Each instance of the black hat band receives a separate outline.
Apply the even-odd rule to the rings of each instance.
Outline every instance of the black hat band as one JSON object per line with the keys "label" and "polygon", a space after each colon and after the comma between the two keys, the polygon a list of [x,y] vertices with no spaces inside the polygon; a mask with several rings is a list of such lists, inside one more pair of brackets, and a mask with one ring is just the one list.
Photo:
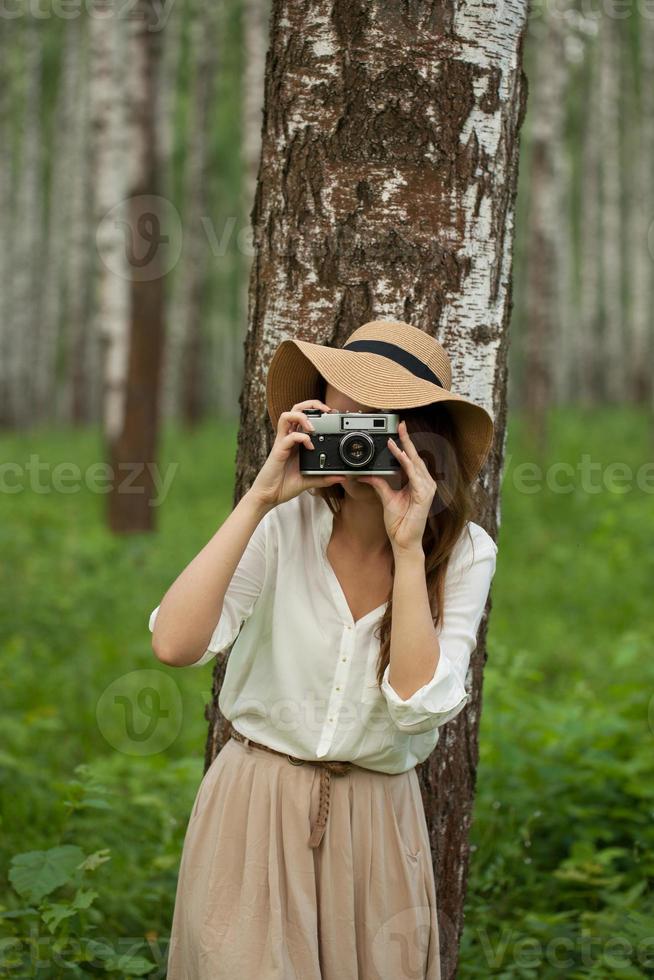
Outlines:
{"label": "black hat band", "polygon": [[443,388],[445,387],[435,373],[422,361],[417,357],[398,345],[380,340],[368,339],[370,340],[356,340],[345,345],[342,349],[375,353],[388,358],[410,371],[416,377],[430,382]]}

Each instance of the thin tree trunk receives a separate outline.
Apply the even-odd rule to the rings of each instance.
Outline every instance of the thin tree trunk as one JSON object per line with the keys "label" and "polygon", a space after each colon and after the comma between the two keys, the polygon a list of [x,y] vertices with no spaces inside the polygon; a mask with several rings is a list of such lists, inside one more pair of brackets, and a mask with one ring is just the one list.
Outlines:
{"label": "thin tree trunk", "polygon": [[67,259],[66,280],[67,363],[69,382],[66,388],[67,400],[61,414],[76,425],[87,424],[97,419],[91,403],[90,392],[101,388],[98,335],[90,329],[91,311],[91,261],[94,245],[89,215],[92,209],[90,145],[89,131],[90,111],[88,84],[90,75],[88,29],[88,22],[81,20],[79,39],[79,90],[76,103],[71,156],[71,185],[70,247]]}
{"label": "thin tree trunk", "polygon": [[620,22],[609,16],[601,16],[599,42],[600,139],[601,151],[601,223],[602,227],[601,248],[601,290],[603,315],[602,354],[604,392],[612,403],[624,401],[626,392],[625,373],[626,358],[623,344],[625,333],[624,311],[622,299],[622,259],[623,253],[622,222],[619,97],[621,90],[620,53]]}
{"label": "thin tree trunk", "polygon": [[534,39],[534,72],[530,110],[533,115],[528,219],[524,386],[525,392],[524,404],[527,424],[541,453],[545,450],[548,435],[547,414],[554,400],[556,351],[560,346],[560,310],[559,301],[562,280],[561,249],[562,228],[561,165],[564,122],[565,61],[559,15],[545,11],[538,35]]}
{"label": "thin tree trunk", "polygon": [[21,427],[29,425],[34,419],[34,368],[38,358],[37,334],[42,310],[41,271],[43,267],[43,242],[42,145],[40,108],[42,76],[41,41],[41,25],[37,25],[32,18],[28,18],[24,31],[23,71],[25,79],[25,102],[22,114],[22,137],[17,181],[14,232],[15,259],[11,287],[13,295],[9,371],[10,416],[14,425]]}
{"label": "thin tree trunk", "polygon": [[[172,202],[176,201],[175,159],[177,132],[177,113],[179,102],[186,98],[186,89],[181,86],[180,72],[183,61],[184,49],[185,25],[189,18],[189,0],[183,0],[172,5],[161,32],[162,51],[160,60],[159,81],[158,122],[162,195]],[[179,412],[177,355],[179,350],[178,338],[182,331],[181,312],[179,298],[182,291],[180,271],[176,270],[166,280],[167,331],[161,370],[160,413],[161,419],[178,418]],[[185,146],[188,138],[187,133],[181,133],[181,144]]]}
{"label": "thin tree trunk", "polygon": [[[253,213],[255,254],[250,282],[250,319],[246,350],[235,503],[251,484],[272,445],[273,434],[266,416],[265,378],[272,351],[287,337],[340,344],[355,327],[373,318],[401,318],[439,337],[453,357],[455,389],[488,407],[496,422],[496,441],[479,484],[478,520],[494,534],[499,522],[499,490],[506,421],[506,367],[511,299],[513,228],[520,128],[525,111],[526,85],[521,66],[527,7],[521,0],[508,0],[501,7],[474,1],[456,8],[319,0],[308,6],[292,0],[273,0],[270,55],[267,62],[262,160]],[[470,670],[472,698],[464,713],[448,725],[433,756],[418,768],[435,857],[440,903],[442,977],[455,976],[468,864],[487,620],[485,615]],[[223,731],[217,698],[225,664],[216,665],[207,754],[208,764],[222,745]]]}
{"label": "thin tree trunk", "polygon": [[13,420],[11,389],[12,346],[14,342],[12,290],[9,286],[13,276],[13,265],[10,244],[13,238],[13,200],[14,178],[9,151],[12,144],[11,109],[12,75],[10,69],[9,51],[13,35],[12,25],[8,22],[0,36],[0,144],[7,149],[4,165],[0,167],[0,283],[4,285],[0,290],[0,427],[10,427]]}
{"label": "thin tree trunk", "polygon": [[589,407],[597,404],[601,398],[601,360],[599,354],[599,341],[601,328],[600,285],[600,247],[601,237],[600,214],[600,158],[599,115],[601,111],[598,78],[599,44],[594,40],[587,43],[588,74],[585,122],[582,139],[581,216],[580,223],[580,288],[579,295],[577,341],[575,351],[578,399],[582,406]]}
{"label": "thin tree trunk", "polygon": [[164,336],[164,251],[166,215],[159,193],[160,168],[158,150],[157,74],[160,54],[160,32],[149,27],[156,22],[155,0],[139,0],[126,22],[127,33],[125,63],[128,77],[125,89],[129,157],[127,212],[129,281],[129,318],[127,371],[121,400],[122,416],[113,420],[107,436],[114,482],[107,500],[109,526],[116,532],[140,532],[156,527],[156,512],[152,504],[156,491],[153,470],[157,460],[159,392]]}
{"label": "thin tree trunk", "polygon": [[76,145],[73,137],[74,121],[77,104],[84,99],[85,88],[81,83],[80,71],[81,45],[81,17],[76,17],[65,22],[63,48],[53,132],[51,175],[49,197],[43,316],[37,330],[39,355],[35,370],[35,412],[39,419],[59,417],[58,406],[69,394],[65,391],[70,378],[57,378],[57,352],[63,344],[65,285],[65,267],[71,244],[71,197],[75,190],[74,176],[76,163],[75,155]]}
{"label": "thin tree trunk", "polygon": [[[242,214],[247,215],[249,227],[251,225],[252,211],[261,156],[261,139],[263,115],[265,65],[269,35],[270,5],[269,0],[244,0],[242,8],[245,67],[243,81],[243,100],[241,154],[243,163],[241,192],[242,198]],[[233,345],[235,352],[241,353],[249,316],[248,305],[249,287],[252,259],[248,248],[238,254],[242,287],[240,299],[241,316],[238,321],[238,332]],[[235,398],[227,404],[237,404]]]}
{"label": "thin tree trunk", "polygon": [[654,118],[654,20],[651,15],[640,17],[638,63],[639,97],[636,102],[635,118],[632,124],[633,149],[630,155],[633,177],[628,186],[628,200],[630,223],[629,237],[631,286],[629,290],[630,310],[630,323],[628,352],[629,366],[628,397],[631,401],[654,408],[654,386],[652,376],[654,361],[654,329],[652,325],[652,313],[654,309],[653,269],[654,255]]}
{"label": "thin tree trunk", "polygon": [[180,322],[182,329],[180,356],[180,398],[181,420],[188,426],[193,426],[201,419],[204,406],[203,397],[204,389],[203,366],[206,361],[203,330],[204,312],[209,249],[202,222],[204,216],[208,216],[209,203],[206,191],[209,179],[207,142],[210,110],[214,95],[214,83],[224,29],[220,15],[224,8],[203,4],[196,11],[192,25],[191,48],[195,56],[195,72],[193,81],[188,134],[188,153],[185,172],[185,203],[184,212],[186,229],[181,282],[181,311]]}
{"label": "thin tree trunk", "polygon": [[123,25],[117,12],[118,7],[103,0],[95,0],[89,21],[91,48],[91,95],[93,119],[94,145],[93,178],[97,251],[99,255],[97,294],[96,330],[101,346],[102,374],[102,413],[105,438],[110,442],[116,439],[122,430],[125,414],[126,384],[129,347],[129,317],[130,305],[129,272],[125,247],[127,167],[127,136],[123,96],[124,48]]}

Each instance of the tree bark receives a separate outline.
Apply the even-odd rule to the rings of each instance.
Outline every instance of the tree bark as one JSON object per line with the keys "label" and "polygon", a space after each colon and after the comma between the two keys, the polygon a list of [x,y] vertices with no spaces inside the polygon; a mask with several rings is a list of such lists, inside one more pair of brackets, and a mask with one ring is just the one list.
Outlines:
{"label": "tree bark", "polygon": [[598,80],[599,45],[596,40],[588,40],[586,49],[587,73],[586,91],[587,95],[585,124],[582,140],[582,160],[580,243],[580,283],[578,313],[578,328],[576,332],[577,396],[581,406],[592,407],[601,401],[601,386],[602,368],[599,343],[601,327],[600,287],[600,247],[601,237],[600,214],[600,164],[599,115],[601,111]]}
{"label": "tree bark", "polygon": [[[513,229],[520,129],[526,104],[526,81],[521,65],[527,6],[522,0],[510,0],[501,7],[477,2],[431,6],[373,4],[365,0],[317,0],[312,4],[291,0],[273,0],[270,47],[266,68],[262,153],[253,214],[255,253],[249,285],[249,317],[234,504],[251,484],[271,447],[273,436],[266,414],[265,379],[270,357],[282,339],[293,337],[339,345],[359,325],[374,318],[402,319],[437,336],[452,355],[455,389],[489,408],[496,422],[496,440],[478,484],[478,520],[495,535],[499,522],[499,488],[506,427],[506,370],[512,282]],[[437,750],[419,769],[439,888],[443,978],[455,976],[461,931],[476,772],[487,610],[470,670],[471,700],[465,711],[443,729]],[[208,764],[224,741],[218,699],[224,665],[216,666],[207,751]]]}
{"label": "tree bark", "polygon": [[631,152],[629,156],[632,179],[628,181],[627,192],[629,215],[629,244],[631,259],[629,266],[631,285],[628,292],[630,316],[629,321],[629,346],[623,356],[627,356],[629,366],[627,395],[630,401],[654,410],[654,387],[651,368],[654,363],[654,329],[652,325],[652,311],[654,307],[654,295],[652,265],[654,258],[654,108],[654,16],[649,11],[647,16],[641,16],[639,24],[638,78],[637,95],[631,127]]}
{"label": "tree bark", "polygon": [[207,189],[209,182],[208,161],[209,115],[215,93],[214,86],[224,28],[221,22],[222,6],[202,3],[194,10],[191,26],[191,49],[193,53],[194,71],[191,92],[187,141],[188,151],[184,172],[185,190],[184,214],[186,231],[182,264],[182,275],[179,281],[181,296],[180,308],[179,389],[180,419],[188,428],[196,425],[204,415],[204,395],[206,388],[203,367],[206,362],[205,337],[203,330],[209,251],[202,221],[210,213]]}
{"label": "tree bark", "polygon": [[557,379],[555,367],[561,339],[560,306],[564,268],[562,262],[562,238],[567,226],[562,206],[562,167],[565,107],[564,97],[566,77],[560,16],[545,9],[536,34],[532,37],[534,66],[532,81],[533,95],[530,105],[532,115],[527,246],[525,330],[525,358],[523,378],[525,420],[540,454],[544,455],[548,436],[548,412],[553,402]]}
{"label": "tree bark", "polygon": [[89,55],[88,22],[84,20],[78,26],[79,85],[84,89],[78,95],[75,108],[70,165],[72,177],[70,227],[70,245],[66,261],[66,334],[67,338],[66,361],[69,381],[66,386],[67,404],[60,414],[75,425],[87,425],[99,418],[90,394],[101,389],[100,339],[90,327],[92,304],[90,284],[92,267],[90,258],[95,252],[91,223],[88,216],[92,213],[90,114],[88,83],[90,70]]}
{"label": "tree bark", "polygon": [[604,394],[614,405],[625,400],[626,392],[625,370],[626,360],[624,348],[625,322],[622,294],[623,252],[619,99],[621,90],[621,68],[620,21],[610,16],[600,16],[599,21],[599,72],[601,171],[601,246],[602,356]]}
{"label": "tree bark", "polygon": [[38,356],[38,333],[43,307],[41,280],[45,251],[43,245],[43,151],[41,135],[42,45],[42,26],[29,17],[23,33],[22,70],[24,77],[25,95],[22,110],[22,132],[15,192],[15,218],[12,238],[15,255],[12,278],[10,283],[12,318],[9,328],[8,390],[9,394],[8,416],[15,427],[26,427],[34,422],[35,383],[34,366]]}
{"label": "tree bark", "polygon": [[157,461],[160,381],[164,338],[164,269],[162,247],[167,237],[164,233],[166,220],[159,194],[160,164],[158,150],[157,80],[160,51],[160,33],[151,26],[157,21],[154,0],[139,0],[127,22],[126,66],[128,70],[126,126],[128,141],[127,251],[129,274],[128,358],[122,402],[123,412],[115,427],[107,433],[110,461],[114,477],[111,492],[107,497],[108,523],[112,530],[123,533],[151,530],[156,526],[156,511],[151,504],[157,493],[152,470]]}

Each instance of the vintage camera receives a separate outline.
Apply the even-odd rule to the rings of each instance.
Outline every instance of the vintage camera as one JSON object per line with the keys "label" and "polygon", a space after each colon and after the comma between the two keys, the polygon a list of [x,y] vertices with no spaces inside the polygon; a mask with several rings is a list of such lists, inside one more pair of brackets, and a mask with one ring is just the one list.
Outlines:
{"label": "vintage camera", "polygon": [[398,442],[399,417],[396,413],[338,412],[324,412],[320,409],[307,409],[304,413],[314,423],[315,429],[310,435],[315,448],[311,450],[301,443],[299,449],[299,468],[302,475],[339,474],[350,475],[354,473],[362,475],[395,475],[402,467],[388,447],[387,440],[390,435]]}

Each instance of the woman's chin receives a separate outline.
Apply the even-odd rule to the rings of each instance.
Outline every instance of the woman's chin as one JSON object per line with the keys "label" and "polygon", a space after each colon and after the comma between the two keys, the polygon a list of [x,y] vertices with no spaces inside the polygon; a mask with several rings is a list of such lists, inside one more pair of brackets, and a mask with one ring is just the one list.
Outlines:
{"label": "woman's chin", "polygon": [[360,482],[358,473],[347,476],[343,484],[342,485],[345,492],[352,496],[358,497],[361,496],[367,496],[370,490],[374,493],[374,488],[369,484],[364,482]]}

